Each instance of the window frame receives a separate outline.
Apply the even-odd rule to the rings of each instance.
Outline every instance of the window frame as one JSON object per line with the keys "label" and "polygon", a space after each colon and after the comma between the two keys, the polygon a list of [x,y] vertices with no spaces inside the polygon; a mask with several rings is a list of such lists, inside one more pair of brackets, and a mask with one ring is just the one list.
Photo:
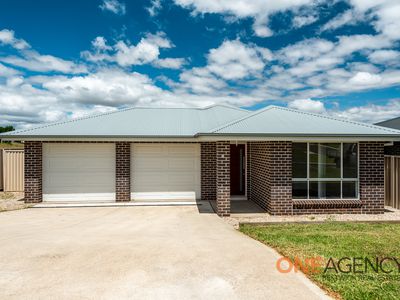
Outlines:
{"label": "window frame", "polygon": [[[307,144],[307,162],[306,160],[307,168],[307,178],[292,178],[292,182],[307,182],[307,198],[292,198],[295,200],[313,200],[317,201],[342,200],[360,200],[360,157],[360,153],[359,142],[354,142],[348,141],[342,142],[338,141],[316,142],[297,142],[293,142],[293,144]],[[310,144],[340,144],[340,178],[310,178]],[[310,182],[317,182],[319,181],[323,181],[327,182],[338,181],[340,182],[340,198],[310,198]],[[357,144],[357,178],[343,178],[343,144]],[[343,198],[343,182],[356,182],[356,197],[352,198]]]}

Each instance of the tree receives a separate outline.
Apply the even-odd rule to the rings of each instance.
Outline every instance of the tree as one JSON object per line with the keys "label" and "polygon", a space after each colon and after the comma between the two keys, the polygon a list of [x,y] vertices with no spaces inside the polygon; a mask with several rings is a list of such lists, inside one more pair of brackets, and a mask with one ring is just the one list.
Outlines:
{"label": "tree", "polygon": [[0,133],[9,132],[9,131],[13,131],[15,130],[13,126],[7,126],[1,127],[0,125]]}

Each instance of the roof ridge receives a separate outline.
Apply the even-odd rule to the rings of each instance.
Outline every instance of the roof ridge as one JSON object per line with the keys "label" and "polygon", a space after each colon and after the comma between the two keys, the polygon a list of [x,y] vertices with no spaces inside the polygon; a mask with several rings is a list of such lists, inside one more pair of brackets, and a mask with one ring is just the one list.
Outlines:
{"label": "roof ridge", "polygon": [[[16,130],[18,131],[12,131],[13,134],[18,133],[25,133],[34,130],[51,127],[52,126],[60,125],[68,123],[72,123],[78,121],[95,118],[107,115],[109,115],[113,114],[130,110],[136,109],[136,107],[127,107],[129,108],[120,109],[114,110],[116,111],[111,111],[103,113],[92,114],[85,116],[69,120],[67,120],[59,122],[55,122],[26,129]],[[11,136],[11,131],[10,134]]]}
{"label": "roof ridge", "polygon": [[238,118],[238,119],[231,121],[225,124],[214,128],[210,130],[209,129],[209,133],[215,133],[220,130],[224,129],[228,127],[238,123],[253,116],[273,108],[273,107],[274,106],[270,105],[266,107],[255,111],[246,116]]}
{"label": "roof ridge", "polygon": [[249,111],[249,110],[238,107],[232,105],[226,104],[214,104],[210,105],[203,107],[199,108],[203,110],[214,108],[212,107],[223,107],[237,110],[242,111],[250,112]]}
{"label": "roof ridge", "polygon": [[318,114],[309,112],[302,111],[285,107],[273,105],[270,107],[278,109],[285,110],[301,114],[309,115],[321,118],[323,118],[338,121],[346,123],[354,124],[370,128],[378,129],[390,132],[396,133],[400,133],[400,130],[393,129],[389,128],[361,122],[355,121],[349,119],[341,118],[337,118],[327,115]]}

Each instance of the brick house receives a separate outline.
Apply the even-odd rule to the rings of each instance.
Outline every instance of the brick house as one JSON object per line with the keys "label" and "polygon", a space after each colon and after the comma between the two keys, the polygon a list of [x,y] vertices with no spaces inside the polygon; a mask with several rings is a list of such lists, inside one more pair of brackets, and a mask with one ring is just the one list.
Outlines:
{"label": "brick house", "polygon": [[183,202],[202,200],[216,201],[217,213],[221,216],[229,216],[231,202],[239,199],[253,201],[272,215],[323,213],[359,213],[378,214],[384,212],[384,144],[400,140],[400,131],[377,126],[292,110],[287,108],[272,106],[256,111],[251,111],[223,105],[215,105],[204,108],[134,108],[8,133],[1,137],[6,140],[22,140],[25,145],[25,202],[43,202],[135,201],[140,202],[156,201]]}

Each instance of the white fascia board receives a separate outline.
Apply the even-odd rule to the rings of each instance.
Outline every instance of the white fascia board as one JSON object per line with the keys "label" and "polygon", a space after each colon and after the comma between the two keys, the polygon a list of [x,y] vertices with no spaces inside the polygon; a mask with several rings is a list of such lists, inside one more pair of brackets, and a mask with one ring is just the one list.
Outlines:
{"label": "white fascia board", "polygon": [[236,135],[238,136],[230,135],[202,135],[194,137],[181,137],[183,138],[175,137],[39,137],[19,137],[2,138],[3,141],[40,141],[47,142],[45,141],[86,142],[119,142],[123,141],[130,142],[195,142],[218,141],[282,141],[309,142],[316,141],[320,142],[327,141],[325,142],[340,141],[378,141],[389,142],[400,141],[400,136],[322,136],[276,136],[251,136],[242,135],[244,136]]}

